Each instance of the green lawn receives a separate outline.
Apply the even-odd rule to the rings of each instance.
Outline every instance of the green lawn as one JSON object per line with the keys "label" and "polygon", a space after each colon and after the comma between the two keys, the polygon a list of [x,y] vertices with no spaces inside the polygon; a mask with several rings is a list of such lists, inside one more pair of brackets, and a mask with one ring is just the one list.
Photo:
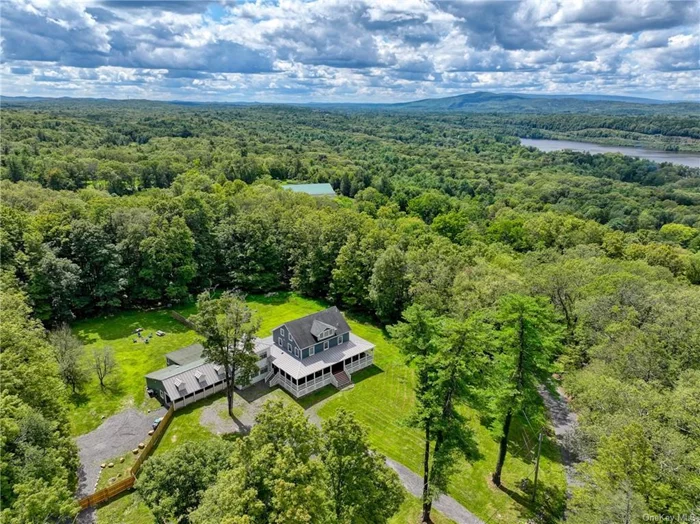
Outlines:
{"label": "green lawn", "polygon": [[[350,317],[349,323],[353,332],[375,344],[375,367],[353,374],[354,388],[332,396],[317,412],[322,419],[328,417],[343,406],[370,428],[369,436],[373,447],[419,474],[422,470],[422,448],[421,431],[404,423],[414,404],[413,386],[414,376],[410,368],[406,366],[397,347],[392,344],[383,330],[371,325],[354,321]],[[503,474],[504,489],[497,489],[491,485],[489,479],[495,465],[498,445],[489,430],[480,424],[478,413],[465,408],[464,414],[470,422],[481,458],[472,463],[460,460],[449,488],[449,494],[479,517],[500,522],[516,522],[530,516],[527,494],[520,487],[521,482],[531,476],[535,466],[530,459],[515,457],[510,453],[507,457]],[[544,441],[540,466],[540,489],[547,492],[548,506],[557,506],[552,513],[559,514],[564,498],[565,478],[558,451],[549,440]],[[522,451],[525,442],[534,444],[537,437],[516,422],[510,451]]]}
{"label": "green lawn", "polygon": [[[405,500],[399,510],[388,522],[388,524],[418,524],[421,522],[422,508],[421,503],[419,499],[408,494]],[[434,524],[455,524],[454,521],[447,518],[438,511],[433,509],[431,512],[431,517]]]}
{"label": "green lawn", "polygon": [[[139,456],[129,452],[119,457],[115,457],[105,462],[115,464],[112,468],[107,467],[101,470],[100,476],[96,488],[96,492],[112,484],[130,476],[130,469],[135,464],[137,456]],[[120,462],[120,458],[124,458],[124,462]],[[109,481],[113,478],[113,482]]]}
{"label": "green lawn", "polygon": [[[340,407],[350,410],[368,427],[370,440],[378,450],[420,474],[422,467],[422,448],[420,432],[404,423],[414,404],[412,388],[414,377],[412,370],[406,366],[399,351],[382,329],[349,315],[348,320],[353,332],[375,344],[375,366],[353,375],[355,388],[341,392],[326,388],[300,401],[301,407],[308,408],[319,403],[318,416],[328,418]],[[503,473],[503,490],[490,485],[489,478],[496,461],[497,443],[488,429],[480,423],[479,414],[466,408],[464,414],[470,422],[481,458],[471,463],[460,459],[448,493],[482,519],[494,522],[521,522],[532,516],[526,487],[534,469],[531,457],[523,450],[535,443],[536,435],[517,421],[514,425],[512,442]],[[273,297],[251,296],[249,301],[262,317],[261,336],[267,336],[273,328],[284,322],[322,309],[325,304],[286,293]],[[549,439],[545,439],[541,459],[539,500],[546,503],[549,518],[553,520],[561,513],[564,497],[565,479],[558,452]],[[184,441],[218,438],[199,422],[202,410],[220,397],[214,396],[177,412],[156,452],[162,453]],[[182,342],[164,348],[149,358],[151,370],[144,363],[138,366],[122,356],[122,360],[129,363],[135,378],[127,394],[109,404],[116,411],[121,405],[130,405],[125,400],[128,395],[132,404],[143,402],[143,373],[160,367],[164,352],[189,344],[195,335],[178,324],[173,328],[153,327],[174,332],[170,342],[181,336]],[[130,330],[139,322],[147,322],[143,317],[126,319],[127,314],[111,320]],[[400,520],[393,519],[394,524],[412,521],[415,510],[403,507]],[[136,515],[141,505],[127,497],[118,500]],[[163,325],[171,317],[142,314]],[[112,503],[98,512],[99,522],[109,522],[105,516]],[[126,335],[123,353],[129,355],[131,348],[131,337]],[[186,315],[194,313],[194,305],[179,310]],[[82,322],[80,332],[89,337],[90,332]],[[103,325],[103,334],[112,331]],[[147,520],[132,522],[152,522]]]}
{"label": "green lawn", "polygon": [[[107,379],[107,389],[101,389],[96,376],[91,370],[91,380],[82,393],[72,397],[73,407],[70,414],[72,432],[75,436],[91,431],[100,425],[102,416],[108,417],[128,407],[134,407],[145,410],[157,408],[159,403],[145,395],[145,382],[144,375],[165,366],[164,354],[193,343],[197,337],[195,333],[176,321],[165,311],[126,311],[113,316],[102,317],[76,322],[72,327],[75,334],[85,343],[88,362],[94,348],[109,346],[113,347],[118,365],[118,369],[114,376]],[[154,334],[148,344],[134,335],[134,330],[139,327],[143,328],[146,335],[150,333]],[[167,332],[164,337],[154,336],[157,329]],[[135,337],[139,342],[133,343]]]}
{"label": "green lawn", "polygon": [[129,491],[112,500],[110,503],[98,508],[96,512],[96,522],[103,524],[157,524],[155,518],[148,507],[135,491]]}

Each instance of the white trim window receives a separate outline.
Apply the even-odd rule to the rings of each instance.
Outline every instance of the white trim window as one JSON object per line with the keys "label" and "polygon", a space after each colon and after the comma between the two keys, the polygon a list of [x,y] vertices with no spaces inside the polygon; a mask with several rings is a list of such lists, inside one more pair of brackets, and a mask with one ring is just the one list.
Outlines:
{"label": "white trim window", "polygon": [[292,347],[291,343],[288,343],[287,345],[287,349],[289,353],[292,353]]}
{"label": "white trim window", "polygon": [[323,342],[323,346],[324,350],[330,349],[329,348],[329,340],[328,342],[327,340]]}
{"label": "white trim window", "polygon": [[284,348],[284,342],[282,338],[280,337],[278,340],[278,344],[280,348]]}
{"label": "white trim window", "polygon": [[281,337],[285,337],[285,330],[286,329],[282,328],[281,327],[280,332]]}
{"label": "white trim window", "polygon": [[294,356],[298,358],[300,357],[300,355],[299,348],[295,348],[294,351]]}
{"label": "white trim window", "polygon": [[315,346],[313,345],[309,347],[309,356],[313,356],[315,353]]}
{"label": "white trim window", "polygon": [[337,344],[339,345],[343,343],[343,337],[342,335],[337,338]]}

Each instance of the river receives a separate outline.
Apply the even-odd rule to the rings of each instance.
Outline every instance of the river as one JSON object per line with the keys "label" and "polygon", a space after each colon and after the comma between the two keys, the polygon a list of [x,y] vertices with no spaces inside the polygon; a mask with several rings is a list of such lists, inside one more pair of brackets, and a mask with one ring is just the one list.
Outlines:
{"label": "river", "polygon": [[646,159],[657,162],[666,162],[698,168],[700,168],[700,153],[668,151],[655,150],[620,146],[610,146],[591,143],[565,140],[533,139],[520,138],[522,146],[534,147],[542,151],[547,152],[563,150],[569,150],[581,152],[588,152],[593,154],[614,152],[623,154],[629,156]]}

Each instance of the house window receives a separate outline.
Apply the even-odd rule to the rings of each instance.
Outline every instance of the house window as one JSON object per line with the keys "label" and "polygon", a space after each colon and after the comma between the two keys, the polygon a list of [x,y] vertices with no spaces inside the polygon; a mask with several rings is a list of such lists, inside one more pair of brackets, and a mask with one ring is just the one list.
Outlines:
{"label": "house window", "polygon": [[266,366],[262,368],[261,368],[259,372],[259,375],[263,375],[267,373],[268,371],[268,367]]}
{"label": "house window", "polygon": [[287,349],[289,353],[292,353],[292,347],[291,343],[288,343],[287,345]]}
{"label": "house window", "polygon": [[327,350],[329,347],[329,341],[324,341],[323,346],[324,350]]}
{"label": "house window", "polygon": [[343,341],[343,337],[341,336],[340,335],[337,339],[337,344],[341,344]]}
{"label": "house window", "polygon": [[309,349],[309,356],[313,356],[315,353],[315,346],[310,346]]}
{"label": "house window", "polygon": [[284,346],[283,339],[280,337],[278,340],[278,346],[281,348],[285,347]]}
{"label": "house window", "polygon": [[299,358],[300,355],[299,350],[300,349],[296,348],[295,347],[294,352],[295,357]]}
{"label": "house window", "polygon": [[259,356],[259,360],[262,360],[268,357],[267,351],[263,351]]}
{"label": "house window", "polygon": [[281,328],[280,332],[281,336],[281,337],[285,337],[285,332],[284,328]]}

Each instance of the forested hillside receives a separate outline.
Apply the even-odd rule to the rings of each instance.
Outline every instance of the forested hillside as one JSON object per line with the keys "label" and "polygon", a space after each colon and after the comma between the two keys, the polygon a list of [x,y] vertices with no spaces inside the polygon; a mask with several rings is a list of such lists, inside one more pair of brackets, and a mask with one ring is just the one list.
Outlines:
{"label": "forested hillside", "polygon": [[[65,502],[73,486],[74,450],[64,442],[66,432],[60,393],[44,406],[41,391],[61,391],[57,372],[41,363],[46,340],[28,310],[47,327],[124,308],[154,307],[189,301],[201,290],[216,288],[256,292],[290,289],[373,317],[383,325],[396,324],[410,305],[445,323],[482,319],[488,337],[500,340],[507,335],[509,306],[521,304],[535,317],[546,317],[552,350],[536,364],[543,373],[559,372],[580,422],[572,447],[582,461],[567,516],[572,522],[641,522],[644,516],[691,515],[700,500],[700,170],[609,155],[564,152],[547,154],[520,146],[513,129],[531,126],[554,130],[590,127],[683,136],[695,147],[698,129],[684,117],[498,116],[353,113],[285,107],[188,107],[152,103],[62,102],[2,109],[2,226],[0,248],[4,287],[3,324],[2,384],[17,384],[16,367],[36,370],[34,384],[46,384],[31,395],[12,391],[3,394],[3,448],[3,507],[19,523],[29,492],[56,486],[56,502],[37,509],[35,514],[64,515],[74,510]],[[281,189],[282,182],[330,182],[342,197],[319,199]],[[31,451],[40,438],[57,455],[40,459]],[[491,348],[483,358],[499,363],[498,350]],[[38,341],[30,346],[17,334],[22,330]],[[486,418],[498,439],[502,423]],[[520,398],[526,412],[536,399]]]}

